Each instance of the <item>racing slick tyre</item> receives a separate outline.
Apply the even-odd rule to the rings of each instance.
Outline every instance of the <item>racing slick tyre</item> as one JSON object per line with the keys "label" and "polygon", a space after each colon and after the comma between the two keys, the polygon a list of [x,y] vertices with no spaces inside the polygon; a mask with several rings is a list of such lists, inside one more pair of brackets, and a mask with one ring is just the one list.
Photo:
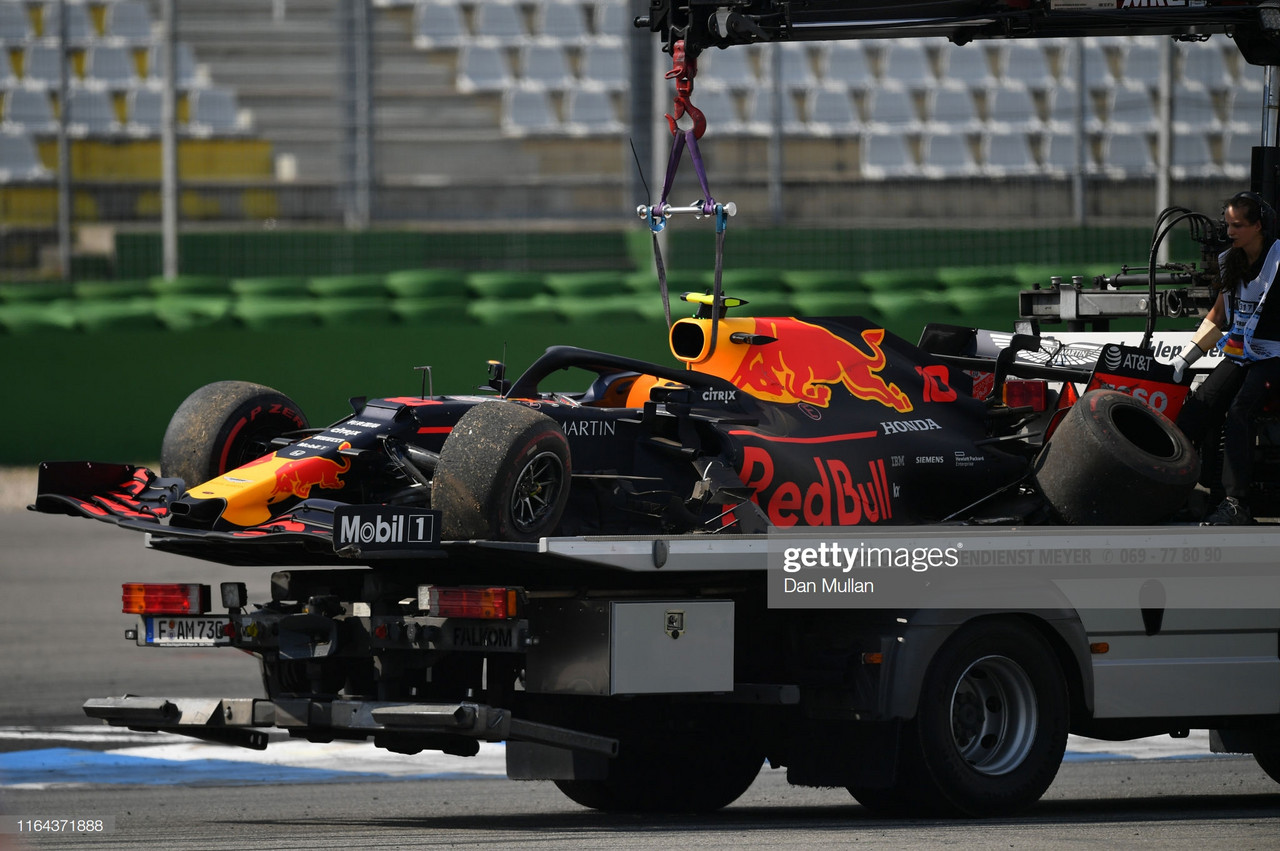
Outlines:
{"label": "racing slick tyre", "polygon": [[442,537],[446,540],[484,539],[532,542],[551,533],[559,522],[569,496],[571,467],[568,441],[558,424],[548,416],[518,403],[494,401],[474,406],[461,417],[443,445],[432,481],[432,508],[442,511]]}
{"label": "racing slick tyre", "polygon": [[905,728],[903,751],[908,760],[904,777],[925,811],[947,816],[1006,816],[1036,803],[1054,780],[1065,751],[1069,718],[1067,689],[1059,662],[1047,643],[1034,630],[1006,621],[980,621],[962,628],[941,649],[931,663],[922,684],[917,719]]}
{"label": "racing slick tyre", "polygon": [[1194,488],[1199,474],[1199,458],[1188,438],[1170,421],[1137,398],[1116,390],[1094,390],[1083,395],[1072,407],[1037,458],[1034,467],[1035,482],[1057,516],[1066,523],[1077,525],[1137,525],[1159,522],[1182,506]]}
{"label": "racing slick tyre", "polygon": [[308,428],[308,421],[297,404],[288,397],[266,386],[242,381],[222,381],[206,385],[192,393],[176,410],[165,432],[161,452],[161,472],[163,476],[181,478],[189,488],[212,479],[271,452],[273,439],[290,432]]}

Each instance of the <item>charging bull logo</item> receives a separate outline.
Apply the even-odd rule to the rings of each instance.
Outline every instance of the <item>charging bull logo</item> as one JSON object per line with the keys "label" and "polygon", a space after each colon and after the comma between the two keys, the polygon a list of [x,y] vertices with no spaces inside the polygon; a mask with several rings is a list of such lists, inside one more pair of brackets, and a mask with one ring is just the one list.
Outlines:
{"label": "charging bull logo", "polygon": [[860,334],[867,351],[820,326],[794,319],[768,319],[757,322],[757,333],[774,337],[776,342],[752,347],[729,380],[758,398],[781,403],[807,403],[821,407],[829,406],[833,385],[841,384],[856,398],[879,403],[903,413],[914,410],[911,401],[901,389],[878,375],[888,361],[881,346],[886,332],[882,329],[866,329]]}
{"label": "charging bull logo", "polygon": [[[227,501],[221,517],[228,523],[248,527],[266,522],[272,518],[271,506],[291,498],[310,499],[313,489],[339,490],[345,486],[343,476],[350,471],[352,463],[346,456],[336,459],[320,455],[292,458],[273,452],[188,491],[194,498],[221,498]],[[348,448],[351,444],[344,442],[338,449]]]}
{"label": "charging bull logo", "polygon": [[[345,487],[341,476],[350,470],[351,461],[344,457],[340,462],[324,457],[315,456],[287,461],[275,470],[275,486],[268,499],[268,503],[274,503],[290,497],[308,499],[313,487],[331,490],[337,490]],[[350,444],[343,444],[344,448]]]}

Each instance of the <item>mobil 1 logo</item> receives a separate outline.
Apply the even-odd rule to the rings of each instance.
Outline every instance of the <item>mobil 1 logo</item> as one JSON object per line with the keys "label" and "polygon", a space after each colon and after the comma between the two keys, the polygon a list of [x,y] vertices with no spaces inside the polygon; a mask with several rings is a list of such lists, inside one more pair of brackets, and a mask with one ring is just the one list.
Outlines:
{"label": "mobil 1 logo", "polygon": [[440,512],[421,508],[374,505],[340,506],[334,511],[334,548],[339,552],[346,550],[361,554],[393,553],[408,551],[419,551],[425,548],[435,548],[440,542]]}

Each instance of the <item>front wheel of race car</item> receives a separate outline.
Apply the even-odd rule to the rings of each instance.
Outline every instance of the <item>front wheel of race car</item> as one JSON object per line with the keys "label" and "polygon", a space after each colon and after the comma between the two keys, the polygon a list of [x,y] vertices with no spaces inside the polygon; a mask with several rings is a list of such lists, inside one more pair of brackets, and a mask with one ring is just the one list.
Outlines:
{"label": "front wheel of race car", "polygon": [[1199,458],[1188,438],[1169,420],[1142,401],[1118,390],[1094,390],[1083,395],[1073,406],[1035,461],[1035,482],[1058,518],[1072,525],[1138,525],[1160,522],[1186,503],[1199,475]]}
{"label": "front wheel of race car", "polygon": [[161,472],[163,476],[181,478],[189,488],[210,480],[271,452],[272,440],[289,432],[308,428],[308,422],[298,405],[284,394],[263,385],[240,381],[222,381],[206,385],[192,393],[176,410],[165,432],[161,450]]}
{"label": "front wheel of race car", "polygon": [[479,404],[463,414],[444,443],[432,482],[432,508],[442,511],[442,534],[445,540],[482,539],[529,542],[550,534],[559,522],[569,496],[571,464],[568,442],[559,425],[547,416],[521,404],[497,401]]}

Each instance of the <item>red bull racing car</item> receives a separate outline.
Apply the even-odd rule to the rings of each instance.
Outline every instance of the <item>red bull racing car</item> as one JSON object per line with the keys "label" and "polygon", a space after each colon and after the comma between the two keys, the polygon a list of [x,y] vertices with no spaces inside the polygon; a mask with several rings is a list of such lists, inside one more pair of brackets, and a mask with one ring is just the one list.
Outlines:
{"label": "red bull racing car", "polygon": [[527,543],[551,535],[761,533],[771,528],[936,523],[1145,523],[1162,521],[1183,504],[1197,479],[1198,455],[1169,420],[1186,391],[1148,352],[1111,345],[1071,359],[1038,338],[931,324],[917,347],[860,318],[724,317],[734,299],[688,296],[699,305],[695,316],[674,322],[668,338],[680,368],[565,346],[551,348],[519,377],[508,381],[501,364],[490,364],[490,395],[396,397],[354,401],[352,414],[324,428],[312,428],[291,399],[271,389],[241,382],[219,382],[194,392],[175,413],[164,439],[160,475],[133,466],[75,462],[42,464],[36,510],[90,516],[151,533],[152,546],[233,563],[302,563],[432,550],[442,541],[491,540]]}

